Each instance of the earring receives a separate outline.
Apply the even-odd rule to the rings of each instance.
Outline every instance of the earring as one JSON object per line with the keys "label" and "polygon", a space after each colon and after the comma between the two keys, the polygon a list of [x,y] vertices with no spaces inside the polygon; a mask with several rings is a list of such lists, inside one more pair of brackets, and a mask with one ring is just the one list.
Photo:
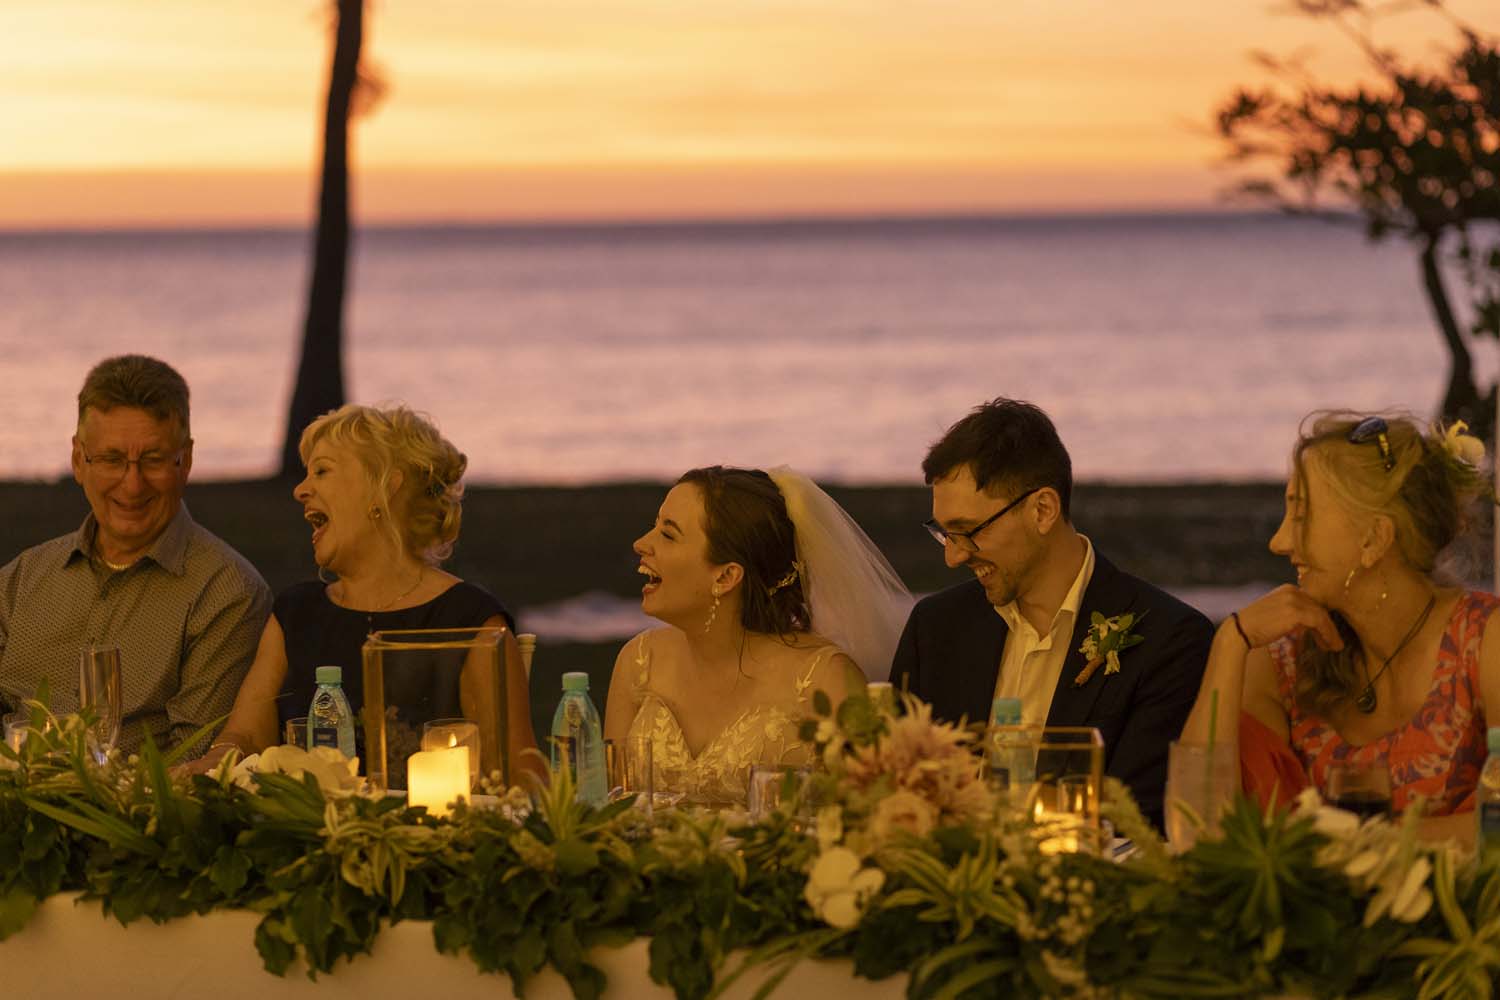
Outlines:
{"label": "earring", "polygon": [[711,589],[714,600],[710,610],[710,613],[705,624],[703,631],[706,635],[712,629],[720,604],[720,596],[716,587]]}
{"label": "earring", "polygon": [[1382,607],[1388,596],[1388,578],[1382,573],[1381,584],[1381,592],[1378,600],[1374,608],[1378,610]]}
{"label": "earring", "polygon": [[381,508],[377,505],[372,505],[369,512],[369,515],[372,520],[379,520],[383,515]]}
{"label": "earring", "polygon": [[1357,566],[1350,569],[1344,584],[1344,595],[1347,599],[1349,595],[1350,588],[1358,569]]}

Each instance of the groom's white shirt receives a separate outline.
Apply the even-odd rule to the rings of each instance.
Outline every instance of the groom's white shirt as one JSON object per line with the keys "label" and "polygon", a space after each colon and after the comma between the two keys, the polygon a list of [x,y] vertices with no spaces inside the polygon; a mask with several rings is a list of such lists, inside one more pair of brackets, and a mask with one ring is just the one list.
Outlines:
{"label": "groom's white shirt", "polygon": [[1022,706],[1022,725],[1044,725],[1049,714],[1052,701],[1069,649],[1070,639],[1083,598],[1093,574],[1095,562],[1094,551],[1087,537],[1080,535],[1085,543],[1085,556],[1079,571],[1046,634],[1041,634],[1020,612],[1015,601],[995,609],[1009,628],[1003,649],[994,697],[1020,698]]}

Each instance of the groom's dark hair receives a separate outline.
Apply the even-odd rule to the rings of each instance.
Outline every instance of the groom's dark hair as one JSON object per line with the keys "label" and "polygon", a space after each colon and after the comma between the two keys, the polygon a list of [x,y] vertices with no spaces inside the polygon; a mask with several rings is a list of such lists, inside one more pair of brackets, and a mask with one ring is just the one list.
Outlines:
{"label": "groom's dark hair", "polygon": [[1048,416],[1032,403],[1000,397],[980,405],[946,431],[941,439],[931,446],[921,466],[928,486],[967,465],[980,491],[1018,496],[1027,489],[1050,487],[1057,492],[1064,519],[1069,519],[1072,479],[1070,458]]}

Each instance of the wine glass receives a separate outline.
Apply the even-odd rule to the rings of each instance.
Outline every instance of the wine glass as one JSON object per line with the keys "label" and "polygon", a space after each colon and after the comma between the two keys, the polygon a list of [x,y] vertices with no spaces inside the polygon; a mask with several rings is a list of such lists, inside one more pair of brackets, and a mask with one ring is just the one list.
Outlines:
{"label": "wine glass", "polygon": [[1330,764],[1325,775],[1325,796],[1331,805],[1356,814],[1364,819],[1374,816],[1385,816],[1391,813],[1391,790],[1389,772],[1383,762],[1357,762],[1350,760]]}
{"label": "wine glass", "polygon": [[122,711],[120,650],[116,647],[88,646],[82,650],[80,660],[79,709],[91,712],[94,719],[86,740],[96,762],[102,765],[120,736]]}

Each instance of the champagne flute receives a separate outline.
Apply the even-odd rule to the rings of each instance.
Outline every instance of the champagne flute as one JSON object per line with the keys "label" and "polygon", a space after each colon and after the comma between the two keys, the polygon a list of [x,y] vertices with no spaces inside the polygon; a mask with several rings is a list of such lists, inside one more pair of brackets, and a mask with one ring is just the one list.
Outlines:
{"label": "champagne flute", "polygon": [[96,762],[102,765],[119,738],[122,718],[120,650],[116,647],[88,646],[82,650],[80,659],[79,708],[91,712],[94,718],[88,736],[88,744]]}

